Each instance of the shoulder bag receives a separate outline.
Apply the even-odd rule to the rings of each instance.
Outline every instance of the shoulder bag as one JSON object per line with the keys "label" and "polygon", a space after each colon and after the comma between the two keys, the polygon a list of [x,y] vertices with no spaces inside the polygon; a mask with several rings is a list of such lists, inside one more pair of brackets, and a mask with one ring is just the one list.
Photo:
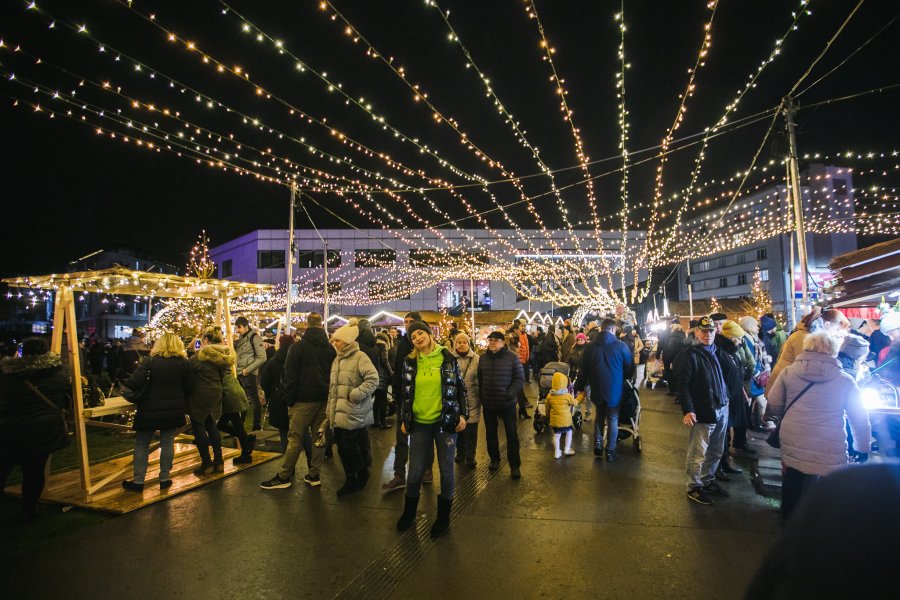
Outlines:
{"label": "shoulder bag", "polygon": [[811,382],[803,389],[787,407],[781,419],[776,426],[776,427],[769,435],[767,439],[767,444],[774,448],[781,448],[780,437],[780,428],[789,410],[816,382]]}
{"label": "shoulder bag", "polygon": [[139,405],[149,399],[151,388],[151,372],[152,358],[148,358],[146,367],[147,369],[146,378],[144,384],[140,388],[133,390],[127,387],[123,388],[123,397],[128,401],[136,405]]}

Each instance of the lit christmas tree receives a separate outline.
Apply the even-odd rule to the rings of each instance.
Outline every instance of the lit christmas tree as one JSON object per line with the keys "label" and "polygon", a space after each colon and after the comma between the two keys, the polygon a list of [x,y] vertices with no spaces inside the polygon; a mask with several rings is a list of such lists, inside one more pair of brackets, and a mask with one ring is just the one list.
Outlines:
{"label": "lit christmas tree", "polygon": [[724,313],[723,308],[719,302],[715,297],[712,297],[710,304],[710,313]]}
{"label": "lit christmas tree", "polygon": [[216,265],[209,256],[208,239],[204,229],[202,231],[190,252],[190,257],[186,266],[186,275],[196,277],[203,279],[208,279],[214,276],[216,272]]}
{"label": "lit christmas tree", "polygon": [[751,296],[750,300],[744,302],[744,309],[746,313],[758,319],[764,315],[773,311],[773,303],[769,292],[763,288],[760,269],[756,267],[751,288]]}

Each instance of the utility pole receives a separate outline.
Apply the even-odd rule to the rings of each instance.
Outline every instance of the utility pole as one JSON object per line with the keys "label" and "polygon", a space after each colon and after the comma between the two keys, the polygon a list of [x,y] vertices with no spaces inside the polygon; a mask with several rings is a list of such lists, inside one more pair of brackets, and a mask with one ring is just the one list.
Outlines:
{"label": "utility pole", "polygon": [[[789,144],[788,171],[790,188],[792,199],[801,282],[801,301],[803,305],[808,305],[808,271],[807,252],[802,201],[800,190],[798,157],[793,116],[796,109],[793,98],[789,95],[785,100],[786,107],[784,111]],[[793,293],[793,282],[791,288]]]}
{"label": "utility pole", "polygon": [[290,335],[291,331],[292,311],[292,287],[293,265],[295,254],[295,242],[294,219],[295,208],[297,192],[297,185],[294,181],[291,185],[289,222],[289,238],[287,255],[286,298],[285,333]]}
{"label": "utility pole", "polygon": [[686,260],[686,278],[687,288],[689,300],[689,304],[690,320],[694,319],[692,292],[690,261],[689,256]]}

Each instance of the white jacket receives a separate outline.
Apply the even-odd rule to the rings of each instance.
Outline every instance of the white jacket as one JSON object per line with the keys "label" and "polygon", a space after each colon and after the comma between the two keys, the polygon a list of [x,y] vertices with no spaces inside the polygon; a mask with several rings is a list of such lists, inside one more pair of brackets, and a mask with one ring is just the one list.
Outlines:
{"label": "white jacket", "polygon": [[785,414],[785,410],[810,383],[815,382],[790,408],[782,422],[780,436],[783,465],[807,474],[823,476],[848,464],[847,441],[844,416],[846,412],[856,451],[869,452],[871,436],[871,426],[856,383],[849,375],[843,372],[837,359],[824,353],[805,351],[797,356],[793,364],[785,368],[771,389],[768,399],[767,414],[779,417]]}
{"label": "white jacket", "polygon": [[327,414],[330,425],[337,428],[352,430],[368,427],[374,423],[373,409],[373,394],[379,383],[378,372],[367,355],[360,350],[357,342],[352,342],[344,351],[338,353],[331,367]]}

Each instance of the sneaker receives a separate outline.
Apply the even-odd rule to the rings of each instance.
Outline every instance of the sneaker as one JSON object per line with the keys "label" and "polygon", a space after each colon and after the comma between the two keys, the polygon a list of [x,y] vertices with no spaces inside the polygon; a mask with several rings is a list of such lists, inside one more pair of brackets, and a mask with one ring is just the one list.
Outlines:
{"label": "sneaker", "polygon": [[429,470],[423,474],[422,481],[423,484],[432,484],[433,482],[433,472]]}
{"label": "sneaker", "polygon": [[603,454],[603,450],[602,446],[595,446],[593,450],[593,452],[594,456],[598,458],[602,458]]}
{"label": "sneaker", "polygon": [[612,449],[614,450],[607,450],[606,453],[606,459],[608,463],[615,462],[616,458],[617,460],[617,455],[616,450]]}
{"label": "sneaker", "polygon": [[715,479],[719,481],[727,482],[731,482],[731,478],[725,473],[723,469],[722,470],[721,468],[716,471],[715,475]]}
{"label": "sneaker", "polygon": [[143,483],[136,483],[132,480],[123,480],[121,484],[124,489],[129,491],[138,492],[142,492],[144,488]]}
{"label": "sneaker", "polygon": [[567,456],[571,456],[575,455],[575,453],[574,449],[570,448],[566,448],[568,449],[565,449],[564,454]]}
{"label": "sneaker", "polygon": [[500,465],[499,461],[491,461],[489,465],[489,470],[494,471],[499,470],[500,466]]}
{"label": "sneaker", "polygon": [[165,490],[169,488],[173,485],[173,480],[169,479],[167,480],[161,480],[158,482],[160,491],[161,490]]}
{"label": "sneaker", "polygon": [[389,492],[407,487],[406,480],[405,476],[401,475],[395,475],[392,480],[382,485],[382,489]]}
{"label": "sneaker", "polygon": [[688,499],[703,505],[712,505],[713,503],[712,499],[707,495],[703,488],[696,487],[691,490],[687,492]]}
{"label": "sneaker", "polygon": [[291,487],[292,483],[290,479],[281,479],[277,472],[272,479],[260,483],[260,487],[267,490],[276,489],[283,489]]}
{"label": "sneaker", "polygon": [[517,467],[512,467],[511,470],[511,478],[515,480],[517,480],[521,478],[521,473],[519,468]]}
{"label": "sneaker", "polygon": [[735,466],[726,463],[721,466],[721,471],[727,474],[733,474],[735,475],[744,473],[742,468]]}
{"label": "sneaker", "polygon": [[304,482],[311,487],[316,487],[321,486],[321,481],[320,476],[311,476],[308,474],[306,474],[303,479]]}
{"label": "sneaker", "polygon": [[555,459],[559,459],[562,457],[562,453],[559,451],[555,451],[554,456]]}
{"label": "sneaker", "polygon": [[709,494],[717,495],[721,497],[729,497],[729,492],[720,486],[718,482],[714,480],[703,487],[703,491]]}

